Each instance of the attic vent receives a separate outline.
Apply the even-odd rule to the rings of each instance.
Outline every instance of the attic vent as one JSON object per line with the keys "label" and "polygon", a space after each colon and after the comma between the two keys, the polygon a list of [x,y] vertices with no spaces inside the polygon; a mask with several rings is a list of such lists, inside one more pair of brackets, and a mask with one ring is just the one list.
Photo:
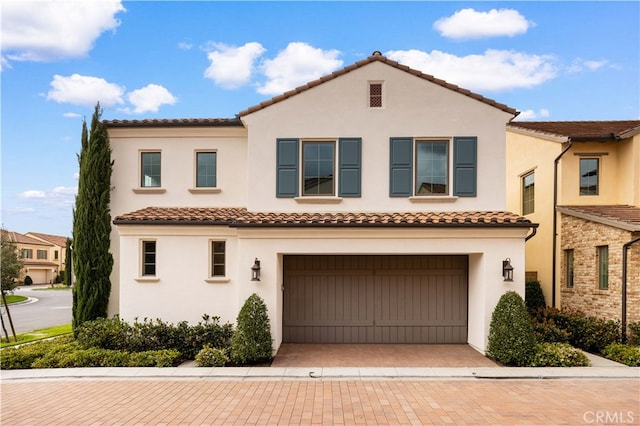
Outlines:
{"label": "attic vent", "polygon": [[382,108],[382,83],[378,82],[369,82],[369,108]]}

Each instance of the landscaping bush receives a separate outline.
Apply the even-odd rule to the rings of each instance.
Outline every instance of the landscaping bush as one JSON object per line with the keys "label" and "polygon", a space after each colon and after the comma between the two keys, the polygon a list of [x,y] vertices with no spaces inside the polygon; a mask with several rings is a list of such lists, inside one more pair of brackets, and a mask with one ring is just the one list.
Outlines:
{"label": "landscaping bush", "polygon": [[265,303],[258,295],[254,293],[246,300],[237,317],[237,325],[236,330],[232,339],[231,352],[231,360],[238,365],[255,364],[271,360],[273,351],[271,334],[270,329],[270,322]]}
{"label": "landscaping bush", "polygon": [[514,291],[509,291],[501,297],[492,314],[489,334],[487,355],[503,364],[513,366],[530,366],[536,352],[536,340],[527,310],[522,297]]}
{"label": "landscaping bush", "polygon": [[24,281],[24,285],[29,286],[33,284],[33,282],[32,278],[28,275],[26,275]]}
{"label": "landscaping bush", "polygon": [[602,354],[609,359],[633,367],[640,367],[640,346],[625,345],[618,343],[613,343],[602,349]]}
{"label": "landscaping bush", "polygon": [[48,353],[52,352],[69,350],[74,344],[70,336],[63,337],[31,344],[23,345],[19,347],[11,347],[0,350],[0,365],[2,369],[29,369],[34,362]]}
{"label": "landscaping bush", "polygon": [[566,343],[542,343],[536,345],[536,352],[531,366],[536,367],[566,367],[587,366],[591,365],[587,356],[581,351]]}
{"label": "landscaping bush", "polygon": [[525,283],[525,303],[528,313],[532,315],[539,310],[546,308],[546,303],[542,289],[539,281],[530,281]]}
{"label": "landscaping bush", "polygon": [[629,323],[627,326],[627,330],[628,344],[631,345],[640,346],[640,320],[639,322]]}
{"label": "landscaping bush", "polygon": [[195,360],[196,365],[200,367],[222,367],[230,362],[227,349],[213,348],[205,344],[205,347],[196,355]]}
{"label": "landscaping bush", "polygon": [[96,347],[104,349],[121,350],[125,349],[128,345],[128,341],[133,329],[128,323],[116,316],[110,319],[106,318],[99,318],[95,320],[85,322],[76,328],[76,341],[84,348]]}

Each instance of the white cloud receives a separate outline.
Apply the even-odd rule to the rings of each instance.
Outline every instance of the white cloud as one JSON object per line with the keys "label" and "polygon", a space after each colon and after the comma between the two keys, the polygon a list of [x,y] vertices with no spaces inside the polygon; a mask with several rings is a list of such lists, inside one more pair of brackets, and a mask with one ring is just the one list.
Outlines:
{"label": "white cloud", "polygon": [[135,107],[133,113],[157,112],[160,106],[165,105],[171,105],[175,104],[177,100],[167,89],[162,86],[154,84],[149,84],[146,87],[132,91],[127,96],[128,101]]}
{"label": "white cloud", "polygon": [[192,43],[184,42],[179,42],[178,45],[179,49],[184,50],[190,50],[193,48],[193,44]]}
{"label": "white cloud", "polygon": [[53,80],[50,84],[52,88],[47,95],[47,99],[60,103],[68,103],[85,106],[94,106],[98,101],[105,109],[124,102],[122,98],[125,90],[124,87],[108,82],[101,78],[74,74],[68,77],[55,75]]}
{"label": "white cloud", "polygon": [[0,25],[1,31],[1,46],[4,58],[16,61],[51,61],[67,58],[81,57],[86,55],[103,32],[113,30],[119,26],[120,22],[116,17],[118,13],[126,11],[119,0],[100,0],[70,1],[66,0],[48,1],[14,0],[3,0]]}
{"label": "white cloud", "polygon": [[526,33],[529,28],[535,26],[534,22],[529,21],[517,11],[512,9],[493,9],[487,12],[481,12],[470,8],[460,10],[448,17],[442,18],[436,21],[432,26],[444,37],[454,39],[472,39],[505,36],[513,37],[517,35]]}
{"label": "white cloud", "polygon": [[343,61],[337,58],[341,53],[337,50],[322,50],[301,42],[292,42],[273,59],[263,61],[262,70],[267,78],[266,82],[258,87],[258,92],[262,94],[277,94],[282,93],[327,74],[342,66]]}
{"label": "white cloud", "polygon": [[519,115],[517,116],[517,120],[523,121],[532,120],[537,120],[547,118],[551,115],[548,109],[541,109],[537,111],[530,109],[527,110],[521,111]]}
{"label": "white cloud", "polygon": [[470,55],[461,57],[435,50],[430,53],[417,50],[407,50],[405,51],[388,51],[386,56],[403,64],[470,90],[479,91],[500,91],[518,88],[529,88],[534,87],[556,77],[559,72],[551,56],[530,54],[509,50],[488,50],[479,55]]}
{"label": "white cloud", "polygon": [[44,191],[34,190],[27,190],[18,195],[22,198],[44,198],[46,197],[46,193]]}
{"label": "white cloud", "polygon": [[66,118],[77,118],[82,117],[82,115],[78,113],[70,112],[66,113],[65,113],[62,115]]}
{"label": "white cloud", "polygon": [[255,42],[249,42],[242,46],[238,47],[221,44],[212,44],[213,50],[207,54],[210,63],[209,67],[205,70],[204,76],[212,80],[218,85],[224,88],[231,89],[237,88],[248,83],[251,79],[255,61],[267,50],[259,43]]}
{"label": "white cloud", "polygon": [[35,208],[25,207],[15,207],[17,208],[12,208],[5,210],[6,213],[10,215],[18,215],[31,214],[36,213],[37,210]]}
{"label": "white cloud", "polygon": [[567,72],[571,74],[572,73],[578,73],[586,70],[591,71],[595,71],[604,67],[610,63],[606,60],[601,60],[597,61],[593,60],[585,60],[581,58],[577,58],[573,60],[571,65],[567,67]]}

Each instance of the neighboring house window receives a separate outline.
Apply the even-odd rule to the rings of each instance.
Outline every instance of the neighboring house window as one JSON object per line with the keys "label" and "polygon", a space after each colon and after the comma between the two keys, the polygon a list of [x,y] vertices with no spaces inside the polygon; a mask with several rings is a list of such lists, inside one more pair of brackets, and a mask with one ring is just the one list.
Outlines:
{"label": "neighboring house window", "polygon": [[224,277],[226,274],[226,245],[225,241],[211,241],[211,271],[210,276],[215,277]]}
{"label": "neighboring house window", "polygon": [[383,90],[382,83],[376,82],[370,82],[369,85],[369,108],[381,108],[383,105],[383,100],[382,96],[383,94]]}
{"label": "neighboring house window", "polygon": [[161,187],[161,152],[141,152],[141,187]]}
{"label": "neighboring house window", "polygon": [[416,141],[416,158],[415,195],[448,195],[449,191],[448,164],[449,164],[448,141]]}
{"label": "neighboring house window", "polygon": [[572,249],[565,250],[566,277],[566,288],[573,288],[574,284],[574,250]]}
{"label": "neighboring house window", "polygon": [[59,258],[59,252],[60,251],[56,250],[54,252],[54,260],[58,260]]}
{"label": "neighboring house window", "polygon": [[598,274],[598,285],[600,290],[607,290],[609,286],[608,273],[609,259],[608,246],[597,246]]}
{"label": "neighboring house window", "polygon": [[580,158],[580,195],[598,195],[598,186],[599,164],[599,159],[595,158]]}
{"label": "neighboring house window", "polygon": [[22,258],[27,259],[32,259],[33,257],[33,253],[32,249],[22,249]]}
{"label": "neighboring house window", "polygon": [[334,170],[335,144],[332,142],[303,142],[303,196],[324,195],[334,195]]}
{"label": "neighboring house window", "polygon": [[[455,137],[450,140],[415,140],[411,138],[390,138],[390,150],[389,193],[390,197],[433,196],[444,196],[475,197],[477,188],[477,137]],[[453,157],[450,161],[451,152]]]}
{"label": "neighboring house window", "polygon": [[534,204],[535,196],[535,173],[531,172],[522,177],[522,214],[526,215],[534,213],[535,202]]}
{"label": "neighboring house window", "polygon": [[142,276],[156,276],[156,241],[142,241]]}
{"label": "neighboring house window", "polygon": [[216,165],[217,159],[217,152],[196,152],[196,187],[201,188],[215,188],[217,185],[216,177],[217,173]]}
{"label": "neighboring house window", "polygon": [[48,256],[47,255],[47,251],[45,250],[37,250],[37,259],[42,260],[46,260]]}

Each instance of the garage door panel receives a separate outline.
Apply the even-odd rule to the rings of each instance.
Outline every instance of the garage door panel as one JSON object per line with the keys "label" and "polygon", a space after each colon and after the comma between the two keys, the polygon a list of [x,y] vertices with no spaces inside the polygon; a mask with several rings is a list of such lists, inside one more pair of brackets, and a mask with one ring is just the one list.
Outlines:
{"label": "garage door panel", "polygon": [[285,256],[284,288],[283,338],[285,342],[357,343],[465,343],[467,338],[467,256],[407,256]]}

